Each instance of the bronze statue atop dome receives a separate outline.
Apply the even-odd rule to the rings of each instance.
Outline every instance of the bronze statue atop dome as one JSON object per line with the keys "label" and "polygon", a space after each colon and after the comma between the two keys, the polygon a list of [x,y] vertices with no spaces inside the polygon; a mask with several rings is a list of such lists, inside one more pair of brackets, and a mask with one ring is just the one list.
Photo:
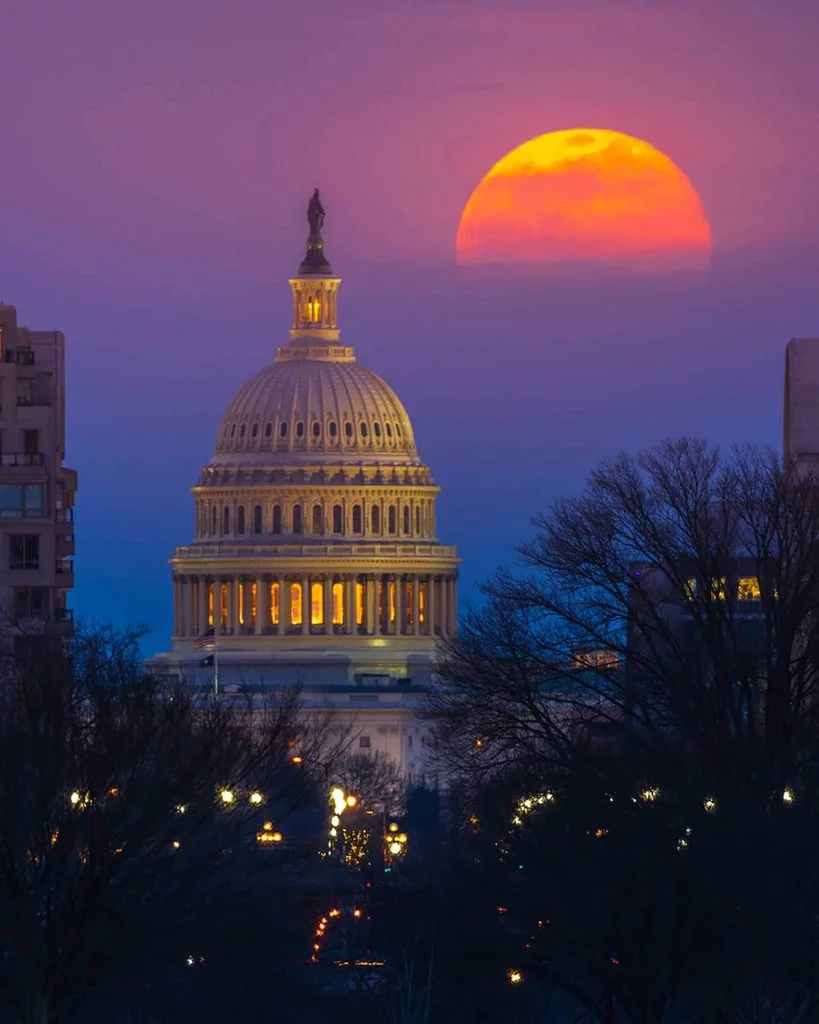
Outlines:
{"label": "bronze statue atop dome", "polygon": [[315,188],[308,205],[307,216],[310,228],[311,234],[320,234],[324,224],[325,216],[325,212],[319,196],[319,189]]}

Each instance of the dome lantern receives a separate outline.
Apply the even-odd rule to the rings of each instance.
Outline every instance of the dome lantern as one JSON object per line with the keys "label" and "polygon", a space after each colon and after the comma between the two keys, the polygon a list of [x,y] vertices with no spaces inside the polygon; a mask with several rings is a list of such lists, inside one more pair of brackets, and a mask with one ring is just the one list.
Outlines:
{"label": "dome lantern", "polygon": [[338,340],[340,334],[337,321],[337,294],[341,279],[335,276],[324,251],[324,242],[321,231],[325,217],[325,212],[319,196],[319,190],[315,189],[308,206],[307,215],[310,231],[306,244],[306,254],[299,267],[298,275],[289,281],[293,295],[293,319],[290,333],[292,346],[332,344]]}

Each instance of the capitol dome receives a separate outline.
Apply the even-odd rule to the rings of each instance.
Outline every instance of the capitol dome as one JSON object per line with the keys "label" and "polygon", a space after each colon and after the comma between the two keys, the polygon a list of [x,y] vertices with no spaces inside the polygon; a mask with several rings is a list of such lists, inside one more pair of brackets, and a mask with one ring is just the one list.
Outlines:
{"label": "capitol dome", "polygon": [[297,459],[300,463],[323,462],[328,459],[361,462],[419,464],[411,423],[406,411],[396,394],[378,375],[356,362],[350,348],[309,344],[303,336],[278,350],[276,361],[262,369],[239,390],[221,420],[212,465],[242,462],[284,463]]}

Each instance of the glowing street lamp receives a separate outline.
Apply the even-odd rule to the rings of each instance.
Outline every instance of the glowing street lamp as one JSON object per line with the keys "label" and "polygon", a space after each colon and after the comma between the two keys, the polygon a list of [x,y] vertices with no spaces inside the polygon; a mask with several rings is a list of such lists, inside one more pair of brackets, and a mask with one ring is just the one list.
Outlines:
{"label": "glowing street lamp", "polygon": [[235,795],[232,790],[225,788],[220,792],[220,797],[223,803],[227,805],[234,803],[235,799]]}

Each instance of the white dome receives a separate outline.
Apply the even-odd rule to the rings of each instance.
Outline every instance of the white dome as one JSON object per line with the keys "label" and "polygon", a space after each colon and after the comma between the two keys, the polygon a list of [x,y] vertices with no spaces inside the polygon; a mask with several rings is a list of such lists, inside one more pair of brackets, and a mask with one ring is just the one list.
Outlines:
{"label": "white dome", "polygon": [[419,464],[411,423],[404,407],[392,389],[376,374],[354,361],[351,348],[324,349],[285,346],[279,350],[276,361],[262,369],[241,388],[222,417],[212,464],[247,462],[266,464],[284,462],[340,461]]}

